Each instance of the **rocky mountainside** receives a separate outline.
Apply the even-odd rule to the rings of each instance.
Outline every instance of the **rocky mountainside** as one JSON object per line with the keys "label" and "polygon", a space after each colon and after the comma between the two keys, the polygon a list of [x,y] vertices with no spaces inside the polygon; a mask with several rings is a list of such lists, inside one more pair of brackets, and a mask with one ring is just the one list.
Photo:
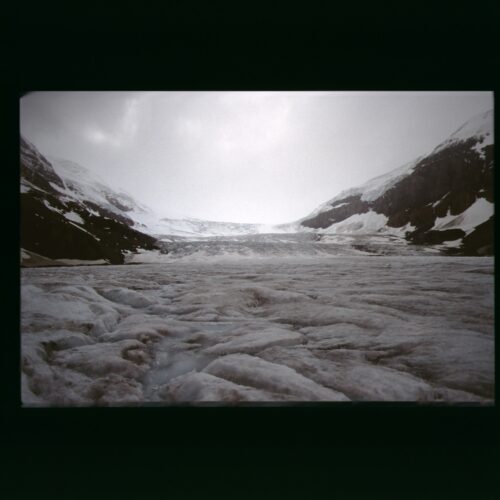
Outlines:
{"label": "rocky mountainside", "polygon": [[399,234],[412,243],[426,245],[444,244],[448,253],[468,255],[493,255],[494,213],[493,158],[494,143],[493,130],[493,110],[472,118],[430,153],[411,162],[389,173],[371,180],[363,185],[343,192],[298,222],[302,228],[311,228],[321,233],[338,234],[359,234],[380,233]]}
{"label": "rocky mountainside", "polygon": [[61,259],[119,264],[124,262],[124,254],[139,249],[156,249],[156,239],[133,228],[134,221],[127,216],[127,212],[137,207],[134,201],[125,195],[114,192],[102,184],[95,184],[86,188],[82,178],[84,172],[81,167],[70,162],[62,162],[54,169],[55,164],[42,155],[33,144],[21,137],[20,152],[21,195],[21,246],[25,263],[29,266],[29,260],[38,261],[42,259]]}

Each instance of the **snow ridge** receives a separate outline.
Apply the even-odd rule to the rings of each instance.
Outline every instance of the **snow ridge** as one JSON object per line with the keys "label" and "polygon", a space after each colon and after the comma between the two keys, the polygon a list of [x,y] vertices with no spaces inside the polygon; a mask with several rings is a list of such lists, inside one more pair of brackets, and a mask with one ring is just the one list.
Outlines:
{"label": "snow ridge", "polygon": [[135,212],[140,213],[147,212],[149,209],[135,201],[132,196],[122,191],[116,191],[108,187],[102,179],[96,174],[85,167],[71,161],[53,157],[49,157],[56,172],[61,178],[65,185],[65,190],[59,189],[60,193],[81,202],[92,202],[119,214],[129,216],[129,212]]}
{"label": "snow ridge", "polygon": [[446,140],[433,150],[434,153],[438,152],[446,148],[459,142],[465,141],[471,138],[477,138],[477,142],[481,144],[481,149],[494,143],[494,136],[493,125],[494,117],[493,110],[488,111],[474,116],[460,127]]}

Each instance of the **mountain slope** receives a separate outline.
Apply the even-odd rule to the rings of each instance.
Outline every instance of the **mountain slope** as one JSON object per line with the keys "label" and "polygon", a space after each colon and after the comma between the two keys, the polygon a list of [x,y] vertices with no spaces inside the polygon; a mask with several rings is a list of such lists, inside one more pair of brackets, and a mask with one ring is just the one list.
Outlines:
{"label": "mountain slope", "polygon": [[123,213],[125,206],[120,196],[114,196],[110,189],[104,203],[70,182],[65,181],[58,173],[48,159],[41,155],[34,145],[21,138],[20,162],[21,184],[21,248],[50,259],[72,259],[98,261],[103,260],[108,263],[119,264],[124,262],[124,251],[135,251],[139,248],[150,249],[156,248],[156,239],[141,233],[131,227],[134,222]]}
{"label": "mountain slope", "polygon": [[493,254],[494,197],[493,186],[493,111],[488,111],[472,118],[429,154],[419,158],[389,173],[371,180],[361,186],[343,192],[322,205],[307,217],[299,221],[300,226],[332,234],[345,233],[367,234],[372,233],[398,233],[414,244],[443,244],[449,248],[449,253],[460,253],[468,255]]}
{"label": "mountain slope", "polygon": [[[250,224],[202,220],[190,217],[179,217],[171,218],[159,216],[148,207],[138,202],[126,193],[112,189],[93,172],[74,162],[59,158],[42,156],[33,145],[22,139],[21,154],[23,158],[22,166],[21,193],[40,192],[38,198],[45,197],[54,212],[58,210],[62,213],[66,213],[64,207],[56,205],[58,200],[65,206],[75,205],[88,213],[79,216],[86,219],[90,216],[103,217],[121,223],[138,232],[156,239],[163,239],[169,241],[180,239],[202,239],[218,236],[238,236],[248,234],[259,234],[272,231],[283,232],[262,224]],[[34,212],[35,207],[30,205],[28,198],[33,197],[32,193],[25,201],[26,213]],[[26,235],[25,241],[31,237],[39,238],[35,234]],[[92,251],[88,259],[94,259],[96,253]],[[38,215],[45,208],[50,208],[44,202],[44,208],[40,208]],[[49,203],[48,195],[57,198]],[[124,246],[123,250],[131,250],[130,246]],[[66,247],[63,253],[67,255],[69,251]],[[76,218],[74,214],[68,216]],[[148,248],[146,244],[141,247]],[[78,210],[74,213],[79,214]]]}
{"label": "mountain slope", "polygon": [[55,188],[65,199],[76,200],[88,206],[99,206],[101,212],[119,220],[136,230],[154,237],[170,239],[170,237],[193,238],[203,238],[215,236],[235,236],[245,234],[258,234],[266,231],[270,228],[261,224],[250,224],[202,220],[190,217],[179,217],[173,218],[161,217],[148,207],[139,203],[128,194],[109,188],[97,175],[86,168],[74,162],[57,158],[49,157],[50,162],[63,183],[63,189],[59,185]]}

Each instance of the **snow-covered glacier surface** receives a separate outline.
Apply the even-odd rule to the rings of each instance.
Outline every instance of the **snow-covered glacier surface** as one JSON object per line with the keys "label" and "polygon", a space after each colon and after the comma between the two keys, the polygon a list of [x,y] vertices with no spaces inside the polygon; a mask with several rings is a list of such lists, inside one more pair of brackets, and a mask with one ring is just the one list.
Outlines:
{"label": "snow-covered glacier surface", "polygon": [[493,258],[486,257],[392,256],[291,256],[285,259],[279,257],[235,259],[173,259],[154,264],[21,269],[22,400],[24,405],[129,405],[215,402],[219,403],[321,401],[398,401],[492,403],[494,396],[494,339]]}

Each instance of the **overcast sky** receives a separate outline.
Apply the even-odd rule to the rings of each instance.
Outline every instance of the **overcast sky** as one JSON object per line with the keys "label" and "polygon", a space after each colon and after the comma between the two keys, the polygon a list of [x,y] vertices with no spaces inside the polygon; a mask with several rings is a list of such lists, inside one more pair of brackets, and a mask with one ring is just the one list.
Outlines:
{"label": "overcast sky", "polygon": [[37,146],[43,154],[71,160],[95,172],[112,187],[121,188],[163,216],[187,216],[220,221],[274,223],[288,222],[301,218],[338,193],[398,167],[431,150],[474,115],[493,108],[493,93],[489,92],[57,92],[36,92],[23,97],[20,104],[22,134]]}

